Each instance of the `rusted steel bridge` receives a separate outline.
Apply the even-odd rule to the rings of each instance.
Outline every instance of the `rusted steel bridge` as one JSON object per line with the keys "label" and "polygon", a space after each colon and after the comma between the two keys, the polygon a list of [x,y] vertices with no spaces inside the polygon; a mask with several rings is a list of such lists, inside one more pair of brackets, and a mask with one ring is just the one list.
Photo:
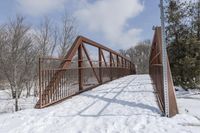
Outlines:
{"label": "rusted steel bridge", "polygon": [[[158,104],[162,112],[165,113],[165,105],[163,83],[163,73],[162,54],[162,42],[161,27],[156,27],[155,30],[154,37],[153,37],[151,50],[149,62],[149,73],[152,79],[155,86],[156,92],[157,92],[156,97],[157,95]],[[167,59],[167,70],[168,88],[168,96],[169,102],[168,100],[169,108],[169,117],[176,115],[178,112],[178,110],[176,100],[175,91],[172,78],[169,62],[168,57]]]}
{"label": "rusted steel bridge", "polygon": [[[100,44],[82,36],[78,36],[70,49],[64,59],[48,57],[39,58],[39,99],[35,107],[38,108],[43,108],[58,102],[60,102],[75,95],[93,88],[105,83],[121,77],[133,74],[136,74],[136,69],[134,63],[130,61],[130,59]],[[162,80],[162,70],[161,45],[161,28],[157,26],[153,39],[151,52],[150,59],[150,64],[149,68],[151,77],[155,85],[155,89],[157,97],[158,104],[161,110],[164,114],[165,103],[164,98],[164,94]],[[174,90],[169,63],[168,64],[169,97],[170,111],[170,116],[173,116],[178,113]]]}
{"label": "rusted steel bridge", "polygon": [[[77,94],[95,87],[101,84],[118,78],[124,76],[131,74],[136,74],[135,66],[128,58],[123,56],[112,50],[85,37],[79,36],[75,41],[68,53],[64,59],[50,58],[40,58],[39,61],[39,100],[36,106],[38,108],[42,108],[70,97]],[[97,54],[97,59],[93,60],[90,54],[89,55],[88,49],[95,52],[93,58],[95,58],[95,54]]]}

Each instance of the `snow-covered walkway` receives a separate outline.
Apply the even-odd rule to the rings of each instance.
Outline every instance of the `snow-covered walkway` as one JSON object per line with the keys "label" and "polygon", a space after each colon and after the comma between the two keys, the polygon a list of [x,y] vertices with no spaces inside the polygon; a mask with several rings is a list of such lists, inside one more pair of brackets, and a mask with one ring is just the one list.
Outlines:
{"label": "snow-covered walkway", "polygon": [[182,133],[187,132],[194,132],[199,130],[199,127],[195,127],[187,126],[187,124],[199,124],[199,121],[195,118],[186,114],[178,115],[173,118],[167,118],[159,116],[161,113],[158,107],[155,96],[151,81],[149,75],[133,75],[124,77],[100,86],[90,91],[81,94],[65,101],[59,104],[47,108],[41,109],[28,109],[14,113],[0,114],[0,133],[10,133],[8,132],[17,133],[83,133],[132,133],[138,132],[145,133],[158,133],[167,132],[171,133],[180,132]]}

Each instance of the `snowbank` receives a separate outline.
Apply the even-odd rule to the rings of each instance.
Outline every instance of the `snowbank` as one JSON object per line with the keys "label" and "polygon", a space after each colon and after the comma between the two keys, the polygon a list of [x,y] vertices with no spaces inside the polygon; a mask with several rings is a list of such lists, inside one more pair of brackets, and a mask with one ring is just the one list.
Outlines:
{"label": "snowbank", "polygon": [[[200,126],[200,121],[192,115],[184,112],[172,118],[167,118],[160,115],[161,113],[158,107],[149,75],[131,75],[108,83],[74,97],[61,103],[44,109],[28,109],[12,113],[8,113],[0,114],[0,133],[61,133],[65,132],[70,133],[141,133],[166,133],[164,132],[173,133],[180,132],[182,133],[191,132],[195,133],[200,131],[199,124]],[[178,100],[178,104],[182,102]]]}
{"label": "snowbank", "polygon": [[[9,89],[5,89],[7,90],[0,90],[0,116],[3,113],[11,113],[15,111],[15,100],[11,98],[11,94]],[[39,98],[37,98],[33,96],[28,97],[27,99],[25,94],[22,94],[22,95],[18,102],[19,102],[19,110],[29,109],[33,109],[33,108],[35,105],[38,99]]]}

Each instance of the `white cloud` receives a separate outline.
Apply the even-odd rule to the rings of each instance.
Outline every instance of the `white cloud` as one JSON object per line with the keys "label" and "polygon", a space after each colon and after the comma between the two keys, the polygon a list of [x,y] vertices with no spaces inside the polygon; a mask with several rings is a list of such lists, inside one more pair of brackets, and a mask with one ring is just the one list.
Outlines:
{"label": "white cloud", "polygon": [[63,9],[64,7],[64,3],[65,5],[66,0],[17,0],[17,7],[22,13],[34,16],[42,15],[46,14],[55,10]]}
{"label": "white cloud", "polygon": [[89,32],[93,34],[102,35],[101,38],[105,38],[113,47],[116,46],[119,48],[127,48],[133,45],[140,40],[142,29],[130,27],[129,20],[135,17],[142,12],[144,7],[140,0],[96,0],[91,2],[91,0],[17,0],[17,6],[20,11],[28,15],[35,16],[42,16],[53,12],[57,10],[62,10],[65,8],[76,16],[80,26],[84,28],[87,33]]}
{"label": "white cloud", "polygon": [[75,12],[75,16],[76,16],[80,23],[82,23],[82,26],[87,26],[90,31],[102,34],[109,42],[113,44],[113,46],[117,46],[121,45],[120,48],[126,48],[131,46],[139,40],[139,36],[142,30],[129,27],[128,22],[129,18],[133,18],[143,11],[143,4],[138,0],[98,0],[96,1],[91,3],[87,2],[84,1],[84,6],[79,9]]}

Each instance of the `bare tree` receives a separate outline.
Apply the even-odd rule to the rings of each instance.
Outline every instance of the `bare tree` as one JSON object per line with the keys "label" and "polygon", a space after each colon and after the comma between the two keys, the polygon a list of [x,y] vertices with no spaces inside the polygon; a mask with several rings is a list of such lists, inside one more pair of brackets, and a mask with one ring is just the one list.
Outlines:
{"label": "bare tree", "polygon": [[33,46],[26,51],[25,52],[24,62],[25,64],[24,68],[26,69],[26,75],[24,75],[24,82],[26,90],[26,97],[29,97],[31,93],[31,87],[32,89],[34,85],[35,90],[34,88],[34,94],[38,93],[37,92],[37,86],[36,81],[37,83],[38,72],[37,68],[38,64],[38,50],[39,52],[38,48],[33,45]]}
{"label": "bare tree", "polygon": [[48,17],[44,17],[44,18],[40,26],[38,31],[36,33],[35,38],[36,42],[39,46],[40,52],[39,50],[40,56],[52,56],[57,48],[58,45],[58,56],[60,57],[64,57],[66,54],[73,41],[76,36],[75,20],[72,16],[71,18],[66,12],[62,18],[62,21],[61,26],[57,25],[57,24],[52,22]]}
{"label": "bare tree", "polygon": [[[4,27],[3,29],[4,25],[0,25],[0,53],[1,55],[4,51],[3,52],[3,47],[4,41],[6,37],[4,33]],[[0,73],[0,80],[4,79],[3,78],[3,75],[1,71]],[[1,63],[0,64],[0,70],[2,70],[2,66],[3,67]]]}
{"label": "bare tree", "polygon": [[51,57],[53,55],[54,51],[55,51],[57,46],[59,43],[59,29],[57,25],[55,25],[53,29],[53,31],[52,38],[53,42],[51,50]]}
{"label": "bare tree", "polygon": [[0,60],[1,68],[0,70],[4,75],[8,82],[10,86],[12,96],[15,100],[15,109],[17,112],[18,108],[18,99],[20,96],[28,77],[30,76],[29,73],[30,68],[32,64],[32,55],[30,55],[33,48],[32,44],[32,40],[30,36],[27,34],[30,28],[29,26],[24,23],[24,17],[18,16],[17,16],[15,20],[10,20],[10,22],[6,24],[2,29],[1,27],[0,38]]}
{"label": "bare tree", "polygon": [[120,48],[119,52],[121,55],[126,56],[127,56],[127,50],[121,49]]}
{"label": "bare tree", "polygon": [[67,13],[65,13],[62,19],[62,24],[60,36],[59,54],[59,57],[64,57],[66,54],[68,50],[73,42],[73,41],[76,36],[75,20],[72,16],[71,18]]}
{"label": "bare tree", "polygon": [[56,43],[53,42],[56,40],[53,40],[52,36],[55,35],[57,36],[57,31],[53,31],[51,20],[47,17],[44,17],[43,21],[42,21],[38,31],[36,31],[35,40],[39,47],[39,55],[42,56],[52,56],[54,52]]}
{"label": "bare tree", "polygon": [[[37,70],[38,60],[37,60],[39,56],[52,56],[57,49],[58,55],[63,57],[66,53],[69,47],[72,43],[76,35],[75,24],[74,26],[75,19],[65,14],[62,21],[62,25],[60,26],[53,23],[51,21],[48,17],[45,17],[40,26],[41,27],[33,33],[29,25],[26,24],[24,17],[20,16],[16,16],[17,19],[11,20],[3,25],[0,25],[0,78],[6,79],[10,86],[12,99],[15,99],[15,110],[18,111],[18,99],[22,92],[22,90],[26,89],[27,95],[25,96],[30,96],[30,92],[34,85],[36,85],[37,77]],[[33,90],[36,92],[37,89]],[[36,88],[38,87],[33,87]]]}
{"label": "bare tree", "polygon": [[150,49],[151,45],[149,44],[151,44],[150,40],[147,40],[143,41],[139,43],[134,47],[128,49],[127,52],[127,53],[131,60],[135,63],[137,71],[137,73],[143,74],[148,73],[149,73],[149,61]]}

